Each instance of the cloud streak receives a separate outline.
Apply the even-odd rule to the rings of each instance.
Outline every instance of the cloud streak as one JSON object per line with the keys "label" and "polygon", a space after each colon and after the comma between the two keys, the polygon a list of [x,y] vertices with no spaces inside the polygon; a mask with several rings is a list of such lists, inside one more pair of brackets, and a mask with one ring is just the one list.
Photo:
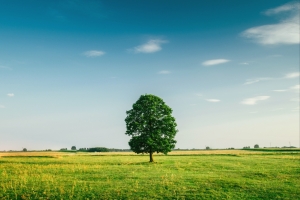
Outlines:
{"label": "cloud streak", "polygon": [[274,92],[281,92],[292,91],[298,93],[299,93],[300,87],[299,83],[298,85],[293,86],[287,89],[271,90]]}
{"label": "cloud streak", "polygon": [[291,72],[293,73],[289,73],[280,78],[265,77],[259,78],[247,79],[245,83],[244,84],[244,85],[248,85],[259,82],[264,81],[272,80],[281,79],[289,79],[298,78],[300,75],[300,73],[298,72]]}
{"label": "cloud streak", "polygon": [[8,93],[7,96],[10,97],[14,97],[14,94],[12,93]]}
{"label": "cloud streak", "polygon": [[291,3],[272,9],[266,10],[265,15],[275,15],[284,12],[290,12],[290,16],[276,24],[267,25],[259,26],[248,29],[244,31],[241,35],[247,38],[252,39],[256,42],[263,45],[269,45],[286,44],[290,45],[291,44],[300,44],[299,33],[299,13],[300,3]]}
{"label": "cloud streak", "polygon": [[168,42],[168,41],[157,39],[152,39],[154,40],[149,40],[147,43],[134,47],[133,50],[131,49],[128,51],[133,51],[135,53],[154,53],[162,50],[162,49],[161,45]]}
{"label": "cloud streak", "polygon": [[258,96],[256,97],[244,99],[245,100],[241,101],[241,104],[249,105],[253,105],[257,104],[258,101],[261,101],[266,100],[270,98],[270,96]]}
{"label": "cloud streak", "polygon": [[92,51],[87,51],[83,53],[86,57],[99,57],[104,55],[106,53],[104,51],[94,50],[90,50]]}
{"label": "cloud streak", "polygon": [[271,80],[274,78],[267,77],[263,77],[261,78],[247,79],[245,83],[243,84],[246,85],[247,85],[259,82],[262,81]]}
{"label": "cloud streak", "polygon": [[210,66],[214,65],[223,64],[228,62],[231,60],[223,59],[214,59],[212,60],[208,60],[203,62],[202,65],[206,66]]}
{"label": "cloud streak", "polygon": [[269,15],[273,15],[278,14],[284,12],[293,11],[298,9],[299,11],[300,7],[300,3],[292,2],[293,3],[288,3],[278,7],[277,8],[269,9],[268,10],[264,12],[264,14]]}
{"label": "cloud streak", "polygon": [[170,74],[172,72],[165,70],[161,70],[163,71],[159,71],[158,74]]}
{"label": "cloud streak", "polygon": [[0,69],[7,70],[12,70],[12,68],[5,66],[0,65]]}
{"label": "cloud streak", "polygon": [[221,101],[218,99],[206,99],[206,101],[216,103]]}
{"label": "cloud streak", "polygon": [[292,73],[287,74],[282,78],[293,79],[291,78],[296,78],[300,76],[300,73],[298,72],[294,72]]}
{"label": "cloud streak", "polygon": [[6,107],[4,105],[0,105],[0,109],[2,109]]}

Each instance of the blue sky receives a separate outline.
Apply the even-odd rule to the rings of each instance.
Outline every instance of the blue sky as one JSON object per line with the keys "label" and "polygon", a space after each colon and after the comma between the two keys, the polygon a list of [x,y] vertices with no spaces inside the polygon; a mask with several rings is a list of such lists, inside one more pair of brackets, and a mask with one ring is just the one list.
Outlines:
{"label": "blue sky", "polygon": [[0,150],[20,149],[24,147],[31,149],[52,149],[69,148],[73,145],[80,147],[104,146],[111,148],[128,148],[129,137],[125,135],[125,113],[142,94],[153,94],[162,98],[172,109],[178,125],[177,143],[176,148],[221,148],[251,146],[258,144],[262,146],[299,146],[299,15],[300,3],[296,1],[270,0],[259,1],[221,0],[205,1],[154,0],[106,1],[33,1],[2,0],[0,8]]}

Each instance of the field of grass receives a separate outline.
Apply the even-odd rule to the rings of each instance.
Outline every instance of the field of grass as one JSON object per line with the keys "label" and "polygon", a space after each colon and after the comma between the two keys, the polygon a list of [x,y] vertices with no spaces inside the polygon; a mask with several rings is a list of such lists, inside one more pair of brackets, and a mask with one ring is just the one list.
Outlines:
{"label": "field of grass", "polygon": [[300,199],[300,151],[295,149],[294,151],[252,151],[242,150],[176,151],[167,156],[159,155],[154,156],[156,163],[149,163],[148,155],[138,155],[131,153],[71,153],[49,152],[14,152],[0,153],[0,199]]}

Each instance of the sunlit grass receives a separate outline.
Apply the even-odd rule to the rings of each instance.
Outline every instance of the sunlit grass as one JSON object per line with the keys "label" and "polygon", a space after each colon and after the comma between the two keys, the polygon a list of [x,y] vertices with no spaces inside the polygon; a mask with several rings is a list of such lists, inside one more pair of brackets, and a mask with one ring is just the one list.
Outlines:
{"label": "sunlit grass", "polygon": [[300,195],[300,185],[299,181],[300,167],[300,153],[266,153],[238,150],[218,150],[216,151],[187,151],[171,152],[169,156],[158,155],[154,156],[156,163],[149,163],[147,155],[138,156],[129,152],[103,153],[77,153],[45,152],[24,152],[0,153],[0,199],[68,199],[72,198],[77,199],[297,199]]}

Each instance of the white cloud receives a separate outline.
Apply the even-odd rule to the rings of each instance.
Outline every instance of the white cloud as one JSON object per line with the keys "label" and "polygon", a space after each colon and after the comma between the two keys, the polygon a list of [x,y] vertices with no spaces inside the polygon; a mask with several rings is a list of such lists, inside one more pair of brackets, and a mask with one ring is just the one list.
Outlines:
{"label": "white cloud", "polygon": [[244,62],[239,64],[245,65],[249,65],[249,63],[248,62]]}
{"label": "white cloud", "polygon": [[300,9],[300,3],[292,2],[293,3],[288,3],[278,7],[277,8],[269,9],[263,13],[267,14],[265,15],[271,15],[278,14],[283,12],[292,11],[299,9]]}
{"label": "white cloud", "polygon": [[296,78],[300,76],[300,73],[298,72],[295,72],[287,74],[282,78],[289,78],[287,79]]}
{"label": "white cloud", "polygon": [[6,107],[4,105],[0,105],[0,109],[2,109]]}
{"label": "white cloud", "polygon": [[300,3],[291,3],[276,8],[267,10],[265,13],[268,15],[278,14],[285,11],[290,11],[290,16],[276,24],[266,25],[254,27],[246,30],[241,35],[247,38],[254,39],[257,43],[265,45],[286,44],[300,44],[299,33],[299,13]]}
{"label": "white cloud", "polygon": [[285,92],[287,90],[273,90],[271,91],[278,92]]}
{"label": "white cloud", "polygon": [[296,91],[294,92],[299,93],[300,87],[300,85],[296,85],[294,86],[293,86],[287,89],[273,90],[272,91],[277,92],[281,92],[292,91]]}
{"label": "white cloud", "polygon": [[226,63],[230,61],[231,60],[223,59],[216,59],[212,60],[208,60],[203,62],[202,65],[207,66],[216,65]]}
{"label": "white cloud", "polygon": [[243,84],[246,85],[247,85],[259,82],[262,81],[271,80],[274,78],[267,77],[263,77],[261,78],[247,79],[245,83]]}
{"label": "white cloud", "polygon": [[266,100],[270,98],[270,96],[258,96],[256,97],[245,99],[241,102],[241,104],[250,105],[255,105],[257,102],[258,101]]}
{"label": "white cloud", "polygon": [[92,50],[91,51],[87,51],[83,53],[86,57],[97,57],[102,56],[106,53],[104,51]]}
{"label": "white cloud", "polygon": [[289,88],[293,90],[298,90],[299,92],[300,86],[299,84],[291,87]]}
{"label": "white cloud", "polygon": [[299,98],[293,98],[291,99],[290,100],[290,101],[294,101],[299,102],[300,100]]}
{"label": "white cloud", "polygon": [[12,97],[14,97],[14,94],[12,93],[8,93],[7,96]]}
{"label": "white cloud", "polygon": [[170,74],[172,72],[165,70],[161,71],[159,71],[158,74]]}
{"label": "white cloud", "polygon": [[276,78],[266,77],[259,78],[247,79],[245,83],[243,84],[246,85],[247,85],[255,83],[262,81],[272,80],[277,79],[289,79],[296,78],[300,76],[300,73],[298,72],[292,72],[294,73],[289,73],[284,76],[280,78]]}
{"label": "white cloud", "polygon": [[206,101],[211,102],[220,102],[220,100],[218,99],[206,99]]}
{"label": "white cloud", "polygon": [[12,68],[5,66],[0,65],[0,69],[8,70],[12,70]]}
{"label": "white cloud", "polygon": [[[162,49],[161,45],[164,43],[167,43],[167,41],[158,39],[152,39],[154,40],[150,40],[146,43],[142,45],[135,47],[134,47],[133,51],[136,53],[154,53],[161,50]],[[128,50],[131,51],[133,50]]]}

